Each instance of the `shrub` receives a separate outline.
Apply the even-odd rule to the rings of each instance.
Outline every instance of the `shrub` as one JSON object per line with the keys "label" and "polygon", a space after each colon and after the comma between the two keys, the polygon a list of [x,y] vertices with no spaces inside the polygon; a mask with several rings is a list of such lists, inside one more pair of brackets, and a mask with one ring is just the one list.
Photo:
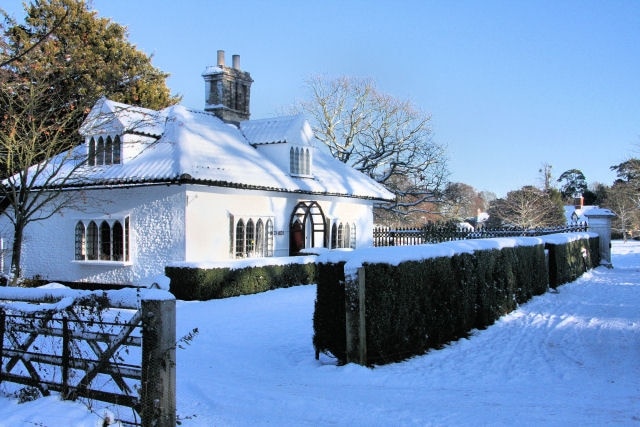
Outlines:
{"label": "shrub", "polygon": [[274,289],[315,282],[316,268],[314,263],[301,264],[295,263],[294,264],[251,267],[237,269],[219,268],[165,267],[165,274],[171,279],[170,290],[178,299],[189,300],[203,300],[216,299],[262,292]]}

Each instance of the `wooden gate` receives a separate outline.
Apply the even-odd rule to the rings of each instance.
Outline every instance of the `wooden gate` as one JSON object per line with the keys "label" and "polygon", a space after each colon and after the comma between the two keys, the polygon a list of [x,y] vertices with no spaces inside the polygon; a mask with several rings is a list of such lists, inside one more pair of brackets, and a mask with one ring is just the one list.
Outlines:
{"label": "wooden gate", "polygon": [[132,420],[121,419],[127,424],[142,425],[174,426],[176,421],[175,404],[175,300],[167,291],[127,289],[115,291],[85,292],[66,289],[42,289],[0,288],[0,382],[7,381],[37,388],[44,397],[52,391],[59,392],[65,400],[81,398],[104,401],[118,406],[132,408]]}

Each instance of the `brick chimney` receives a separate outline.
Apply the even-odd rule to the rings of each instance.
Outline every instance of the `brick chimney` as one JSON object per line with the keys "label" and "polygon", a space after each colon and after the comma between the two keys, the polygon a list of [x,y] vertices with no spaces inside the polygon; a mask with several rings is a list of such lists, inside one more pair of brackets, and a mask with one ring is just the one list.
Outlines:
{"label": "brick chimney", "polygon": [[236,124],[250,118],[250,87],[253,81],[249,73],[240,69],[240,55],[232,55],[232,67],[225,66],[225,52],[222,50],[217,50],[217,65],[207,67],[202,75],[205,81],[205,111],[212,112],[221,119],[226,122]]}

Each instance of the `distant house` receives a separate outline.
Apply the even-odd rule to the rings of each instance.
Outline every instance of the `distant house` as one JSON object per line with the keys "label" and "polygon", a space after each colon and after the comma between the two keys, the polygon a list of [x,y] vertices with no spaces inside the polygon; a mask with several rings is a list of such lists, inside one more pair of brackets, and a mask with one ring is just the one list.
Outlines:
{"label": "distant house", "polygon": [[569,225],[588,223],[588,218],[586,214],[590,211],[596,209],[601,209],[596,205],[584,205],[584,199],[582,196],[574,197],[574,201],[573,205],[565,205],[565,211],[566,223]]}
{"label": "distant house", "polygon": [[[155,111],[101,99],[94,106],[79,131],[85,141],[72,153],[86,163],[76,171],[69,191],[77,193],[78,206],[55,215],[48,220],[29,224],[25,234],[22,266],[25,277],[39,276],[48,280],[130,284],[161,274],[168,263],[223,261],[252,257],[278,257],[296,255],[303,249],[313,247],[352,248],[372,245],[373,204],[393,200],[393,195],[373,180],[335,159],[313,135],[310,126],[302,115],[249,121],[250,75],[239,68],[239,57],[234,55],[232,68],[225,65],[224,52],[218,51],[218,64],[204,71],[206,100],[204,111],[193,111],[179,105]],[[9,230],[3,217],[0,230]]]}

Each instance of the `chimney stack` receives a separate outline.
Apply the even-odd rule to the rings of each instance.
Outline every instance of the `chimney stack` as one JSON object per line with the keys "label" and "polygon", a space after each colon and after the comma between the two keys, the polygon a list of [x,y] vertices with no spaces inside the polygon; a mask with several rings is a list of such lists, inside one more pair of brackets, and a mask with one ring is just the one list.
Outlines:
{"label": "chimney stack", "polygon": [[217,50],[217,66],[206,68],[202,75],[205,81],[205,111],[212,112],[222,120],[229,123],[238,124],[242,121],[250,119],[250,87],[253,81],[249,73],[240,69],[240,55],[232,55],[232,68],[225,65],[225,50]]}

